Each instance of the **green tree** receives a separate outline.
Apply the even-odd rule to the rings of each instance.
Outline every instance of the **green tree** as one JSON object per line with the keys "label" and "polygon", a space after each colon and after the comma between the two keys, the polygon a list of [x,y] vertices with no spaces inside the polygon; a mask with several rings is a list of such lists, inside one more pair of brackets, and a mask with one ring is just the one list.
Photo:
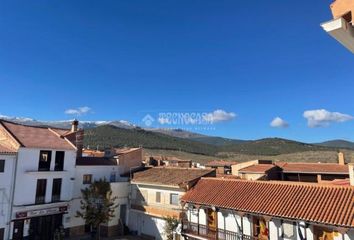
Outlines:
{"label": "green tree", "polygon": [[173,232],[177,227],[179,223],[179,221],[174,217],[173,217],[168,216],[164,218],[164,219],[166,223],[164,227],[164,233],[167,239],[168,240],[173,240]]}
{"label": "green tree", "polygon": [[82,194],[81,207],[80,206],[81,211],[77,211],[76,217],[80,217],[84,219],[86,224],[92,226],[91,231],[93,239],[100,239],[100,225],[107,222],[115,216],[114,212],[117,205],[114,203],[117,197],[112,197],[112,192],[111,187],[109,182],[104,179],[99,179],[101,180],[96,181],[86,188],[81,190]]}

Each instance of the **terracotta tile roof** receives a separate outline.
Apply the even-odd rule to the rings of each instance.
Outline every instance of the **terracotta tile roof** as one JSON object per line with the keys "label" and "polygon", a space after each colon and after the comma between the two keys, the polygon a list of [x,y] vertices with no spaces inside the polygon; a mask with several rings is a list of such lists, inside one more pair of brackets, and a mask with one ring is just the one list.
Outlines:
{"label": "terracotta tile roof", "polygon": [[254,165],[253,165],[240,169],[239,172],[244,173],[265,173],[270,170],[277,167],[278,166],[276,166],[272,164],[256,164]]}
{"label": "terracotta tile roof", "polygon": [[104,152],[103,151],[93,150],[88,149],[84,149],[83,151],[83,155],[87,156],[88,157],[102,157],[104,156]]}
{"label": "terracotta tile roof", "polygon": [[15,154],[17,151],[13,149],[11,149],[7,147],[0,145],[0,155],[1,153],[4,154]]}
{"label": "terracotta tile roof", "polygon": [[80,157],[76,159],[76,165],[81,166],[113,166],[117,165],[117,161],[114,159],[102,157]]}
{"label": "terracotta tile roof", "polygon": [[119,149],[115,149],[115,151],[118,155],[125,154],[136,151],[142,149],[140,148],[117,148]]}
{"label": "terracotta tile roof", "polygon": [[304,183],[261,181],[253,181],[225,179],[211,178],[202,178],[195,186],[182,197],[182,202],[192,203],[198,205],[206,205],[243,212],[264,215],[292,220],[296,219],[315,223],[333,225],[344,227],[354,227],[354,187],[350,187],[326,185]]}
{"label": "terracotta tile roof", "polygon": [[191,160],[187,160],[178,158],[173,156],[150,156],[146,157],[148,161],[149,160],[151,159],[151,158],[155,160],[165,161],[170,162],[191,162]]}
{"label": "terracotta tile roof", "polygon": [[[0,125],[4,126],[6,130],[10,132],[14,138],[18,141],[20,145],[24,147],[35,148],[63,149],[72,150],[76,150],[68,141],[61,137],[50,128],[44,127],[27,126],[2,120],[0,120]],[[57,128],[56,130],[60,131]]]}
{"label": "terracotta tile roof", "polygon": [[281,167],[284,173],[315,173],[336,174],[349,174],[348,165],[343,165],[332,163],[285,163],[277,164],[280,168]]}
{"label": "terracotta tile roof", "polygon": [[179,186],[184,183],[188,183],[204,176],[215,176],[215,170],[209,169],[205,169],[183,168],[179,168],[173,167],[175,168],[161,167],[155,167],[147,170],[135,173],[133,176],[132,182],[137,183],[142,183],[162,185]]}
{"label": "terracotta tile roof", "polygon": [[232,165],[238,164],[236,163],[238,162],[230,161],[219,160],[216,160],[208,162],[205,166],[210,167],[226,167],[224,166],[230,167]]}

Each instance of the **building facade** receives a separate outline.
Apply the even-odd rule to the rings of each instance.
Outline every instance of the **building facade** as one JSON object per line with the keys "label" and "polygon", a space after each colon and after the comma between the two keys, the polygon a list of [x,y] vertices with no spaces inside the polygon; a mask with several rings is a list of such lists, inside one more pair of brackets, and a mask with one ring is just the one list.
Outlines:
{"label": "building facade", "polygon": [[9,148],[0,145],[0,240],[6,239],[9,235],[11,219],[11,206],[13,194],[14,174],[15,165],[16,163],[17,153]]}
{"label": "building facade", "polygon": [[0,121],[0,146],[10,148],[16,155],[12,165],[8,159],[8,166],[12,166],[8,174],[13,176],[11,186],[9,214],[8,228],[5,239],[53,239],[55,232],[69,227],[67,220],[69,203],[71,201],[73,188],[73,179],[75,175],[75,165],[78,149],[81,145],[82,141],[82,134],[77,128],[77,122],[75,122],[72,130],[54,129],[42,127],[38,127],[26,126],[5,121]]}
{"label": "building facade", "polygon": [[[86,225],[84,219],[76,217],[77,211],[81,211],[80,207],[82,198],[81,190],[87,188],[92,183],[101,179],[104,179],[110,183],[112,192],[112,196],[117,197],[114,204],[118,206],[114,213],[115,217],[106,224],[102,224],[100,228],[101,235],[106,237],[122,234],[127,223],[128,198],[130,187],[129,179],[120,176],[120,173],[123,172],[126,167],[118,164],[117,160],[103,157],[83,157],[76,159],[75,176],[72,201],[70,203],[70,225],[69,236],[79,236],[87,234],[91,231],[91,227]],[[135,166],[138,167],[142,164]]]}
{"label": "building facade", "polygon": [[144,171],[135,173],[131,183],[131,198],[129,214],[129,229],[138,235],[149,238],[158,239],[167,239],[164,230],[166,222],[164,218],[171,217],[180,220],[182,209],[180,202],[181,197],[203,176],[215,176],[215,170],[210,169],[206,170],[200,169],[184,168],[170,167],[172,168],[162,167],[157,167]]}
{"label": "building facade", "polygon": [[185,211],[183,218],[182,234],[188,239],[227,239],[276,240],[280,239],[293,240],[345,240],[354,239],[353,206],[354,188],[351,186],[338,186],[309,183],[302,183],[255,181],[209,178],[202,178],[197,185],[181,198]]}

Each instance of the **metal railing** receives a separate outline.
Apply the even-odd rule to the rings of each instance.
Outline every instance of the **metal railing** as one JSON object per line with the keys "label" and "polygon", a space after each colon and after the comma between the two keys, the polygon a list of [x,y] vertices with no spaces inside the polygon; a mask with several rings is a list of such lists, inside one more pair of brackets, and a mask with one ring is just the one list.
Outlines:
{"label": "metal railing", "polygon": [[203,237],[208,239],[229,240],[259,240],[259,238],[243,234],[222,229],[209,229],[206,225],[189,222],[184,222],[183,224],[183,228],[182,232],[185,233]]}

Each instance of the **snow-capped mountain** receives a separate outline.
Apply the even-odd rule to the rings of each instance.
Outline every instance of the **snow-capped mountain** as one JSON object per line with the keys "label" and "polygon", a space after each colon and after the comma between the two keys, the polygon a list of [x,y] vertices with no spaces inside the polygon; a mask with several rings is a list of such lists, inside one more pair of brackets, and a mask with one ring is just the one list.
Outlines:
{"label": "snow-capped mountain", "polygon": [[[69,120],[47,121],[43,121],[25,117],[14,117],[3,115],[0,114],[0,119],[2,119],[22,124],[36,126],[49,126],[59,128],[65,128],[69,129],[73,120]],[[112,121],[80,121],[79,124],[80,127],[85,129],[89,128],[93,128],[99,126],[106,125],[110,125],[115,126],[121,128],[131,129],[136,127],[136,125],[124,120],[116,120]]]}

